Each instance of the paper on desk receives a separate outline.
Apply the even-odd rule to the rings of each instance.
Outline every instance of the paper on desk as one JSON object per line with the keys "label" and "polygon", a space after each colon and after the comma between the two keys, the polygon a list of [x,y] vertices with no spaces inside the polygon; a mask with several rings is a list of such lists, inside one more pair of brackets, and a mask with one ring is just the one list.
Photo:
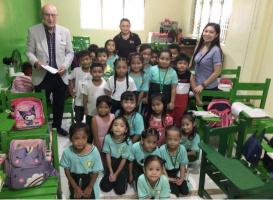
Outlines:
{"label": "paper on desk", "polygon": [[209,118],[210,117],[219,117],[219,116],[211,112],[207,111],[193,111],[194,116],[200,116]]}
{"label": "paper on desk", "polygon": [[41,65],[43,68],[53,74],[55,74],[59,71],[57,69],[52,67],[48,65]]}
{"label": "paper on desk", "polygon": [[250,117],[253,118],[259,118],[270,117],[270,115],[269,114],[265,112],[265,110],[258,108],[252,108],[240,102],[237,102],[233,103],[231,108],[232,114],[233,116],[237,118],[242,110],[243,111]]}

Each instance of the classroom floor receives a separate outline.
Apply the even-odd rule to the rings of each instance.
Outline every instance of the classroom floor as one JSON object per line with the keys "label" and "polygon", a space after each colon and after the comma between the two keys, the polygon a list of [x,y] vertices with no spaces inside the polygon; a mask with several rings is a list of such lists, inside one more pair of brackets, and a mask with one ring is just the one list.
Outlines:
{"label": "classroom floor", "polygon": [[[200,164],[200,160],[189,166],[189,177],[188,179],[190,183],[191,187],[191,191],[189,195],[182,197],[178,198],[180,199],[184,198],[191,199],[201,199],[197,194],[199,179]],[[121,196],[116,195],[114,191],[112,191],[107,193],[101,192],[101,198],[104,199],[135,199],[136,197],[134,190],[131,185],[128,185],[127,193]],[[213,194],[213,198],[218,198],[216,199],[222,198],[220,199],[225,198],[225,196],[210,179],[209,177],[206,177],[206,188],[208,188],[208,193]],[[69,199],[69,192],[67,180],[65,175],[64,172],[63,168],[60,168],[60,178],[61,182],[62,198],[65,199]],[[58,140],[59,156],[60,159],[64,149],[70,145],[70,142],[68,137],[58,136]],[[63,120],[63,128],[67,130],[69,129],[70,124],[70,120]],[[98,177],[102,179],[102,174]],[[171,197],[175,198],[175,194]]]}

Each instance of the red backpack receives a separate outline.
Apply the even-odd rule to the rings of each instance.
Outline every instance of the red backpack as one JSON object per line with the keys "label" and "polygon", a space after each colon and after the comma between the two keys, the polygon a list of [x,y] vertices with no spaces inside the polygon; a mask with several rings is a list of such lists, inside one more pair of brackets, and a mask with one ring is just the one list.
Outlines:
{"label": "red backpack", "polygon": [[217,115],[221,118],[221,121],[217,122],[211,122],[210,121],[209,126],[214,127],[225,127],[230,126],[233,122],[233,120],[231,110],[231,104],[228,100],[224,99],[213,99],[209,104],[207,108],[207,110]]}

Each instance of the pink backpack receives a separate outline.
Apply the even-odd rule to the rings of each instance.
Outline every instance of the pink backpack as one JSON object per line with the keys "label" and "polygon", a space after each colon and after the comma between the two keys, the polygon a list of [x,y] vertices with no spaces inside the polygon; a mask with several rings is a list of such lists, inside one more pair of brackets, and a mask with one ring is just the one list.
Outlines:
{"label": "pink backpack", "polygon": [[46,179],[50,176],[56,175],[56,171],[53,166],[51,162],[47,159],[46,154],[46,145],[44,140],[38,139],[29,139],[27,140],[11,140],[10,147],[8,157],[5,162],[5,172],[7,173],[7,177],[6,182],[8,186],[13,189],[18,189],[32,187],[42,184]]}
{"label": "pink backpack", "polygon": [[17,98],[12,100],[11,102],[11,106],[13,110],[14,114],[14,118],[16,122],[15,127],[18,130],[30,129],[40,127],[44,124],[44,117],[43,108],[41,100],[36,98],[31,97],[27,97],[25,98]]}
{"label": "pink backpack", "polygon": [[214,127],[225,127],[230,126],[233,122],[233,120],[231,110],[231,104],[228,100],[224,99],[213,99],[209,104],[207,108],[207,110],[221,117],[221,121],[217,122],[211,122],[210,121],[209,126]]}

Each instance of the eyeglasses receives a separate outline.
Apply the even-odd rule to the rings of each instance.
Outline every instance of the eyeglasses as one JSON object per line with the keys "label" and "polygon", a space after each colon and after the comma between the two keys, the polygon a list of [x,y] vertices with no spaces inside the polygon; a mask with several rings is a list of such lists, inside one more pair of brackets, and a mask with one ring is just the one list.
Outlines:
{"label": "eyeglasses", "polygon": [[50,17],[50,16],[54,18],[58,15],[56,14],[44,13],[42,14],[46,17]]}

